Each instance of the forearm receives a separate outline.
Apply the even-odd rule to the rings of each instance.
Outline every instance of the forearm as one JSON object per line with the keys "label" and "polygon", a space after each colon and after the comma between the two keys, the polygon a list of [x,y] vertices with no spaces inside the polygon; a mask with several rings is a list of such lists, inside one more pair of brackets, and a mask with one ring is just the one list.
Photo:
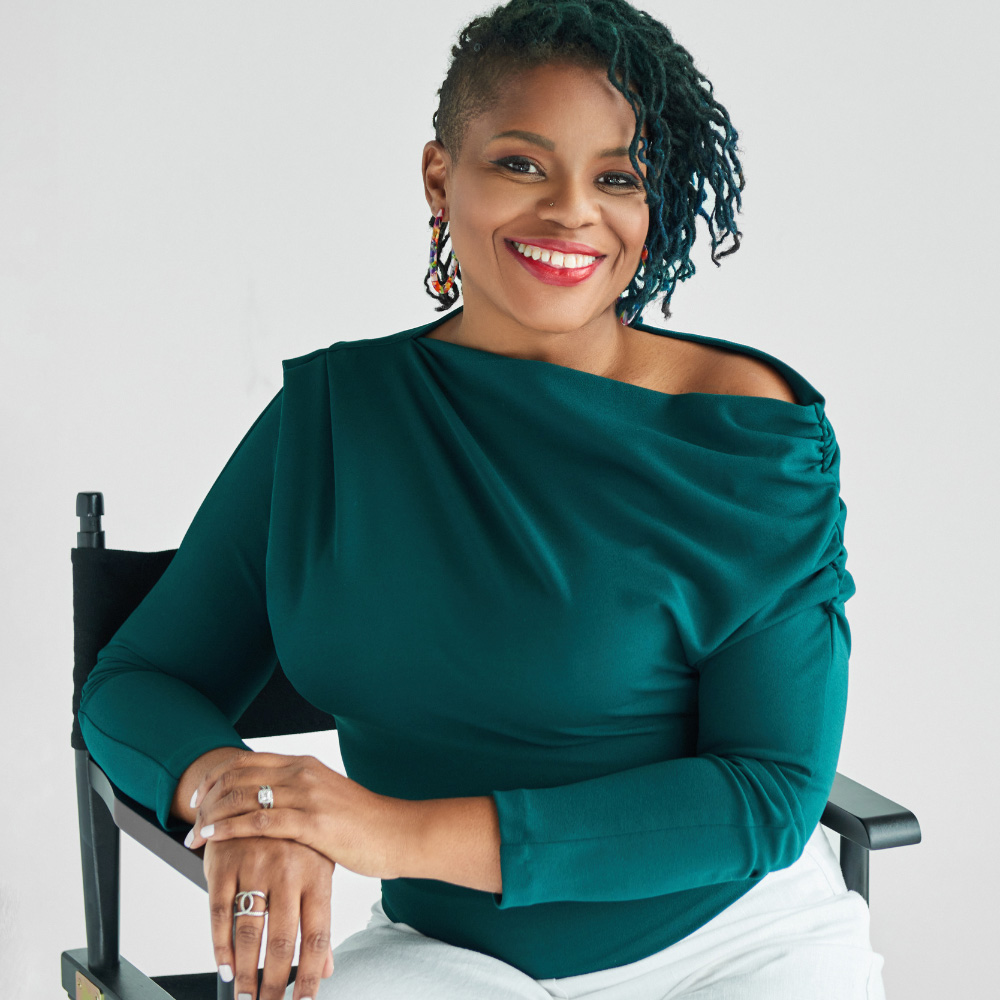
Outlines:
{"label": "forearm", "polygon": [[243,752],[242,748],[229,746],[215,748],[204,753],[194,760],[184,771],[175,791],[170,810],[172,817],[193,823],[197,810],[190,807],[191,797],[207,772],[227,758]]}
{"label": "forearm", "polygon": [[401,874],[405,877],[434,879],[489,892],[502,893],[499,819],[492,795],[415,801],[405,801],[410,820],[401,826],[409,832]]}

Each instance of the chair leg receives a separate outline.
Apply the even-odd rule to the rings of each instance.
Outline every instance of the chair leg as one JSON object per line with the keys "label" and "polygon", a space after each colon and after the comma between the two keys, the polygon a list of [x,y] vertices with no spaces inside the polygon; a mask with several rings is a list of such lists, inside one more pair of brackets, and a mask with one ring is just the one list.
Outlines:
{"label": "chair leg", "polygon": [[88,959],[88,964],[96,973],[105,973],[117,967],[120,961],[120,832],[104,802],[92,789],[89,778],[89,752],[78,748],[75,752],[75,763]]}
{"label": "chair leg", "polygon": [[840,865],[847,888],[858,892],[864,899],[867,905],[869,902],[869,867],[870,851],[856,844],[842,835],[840,841]]}

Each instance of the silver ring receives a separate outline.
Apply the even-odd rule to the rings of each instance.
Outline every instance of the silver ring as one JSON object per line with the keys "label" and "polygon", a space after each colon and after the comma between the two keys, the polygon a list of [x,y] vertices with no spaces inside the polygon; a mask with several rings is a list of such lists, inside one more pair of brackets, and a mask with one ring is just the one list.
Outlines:
{"label": "silver ring", "polygon": [[258,800],[261,806],[266,809],[273,808],[273,793],[271,787],[268,785],[259,785]]}
{"label": "silver ring", "polygon": [[[264,916],[268,913],[268,909],[266,905],[267,899],[266,894],[259,891],[253,890],[251,891],[241,891],[237,892],[234,902],[234,916],[243,915]],[[261,896],[265,901],[265,909],[261,911],[253,911],[254,901],[253,896]]]}

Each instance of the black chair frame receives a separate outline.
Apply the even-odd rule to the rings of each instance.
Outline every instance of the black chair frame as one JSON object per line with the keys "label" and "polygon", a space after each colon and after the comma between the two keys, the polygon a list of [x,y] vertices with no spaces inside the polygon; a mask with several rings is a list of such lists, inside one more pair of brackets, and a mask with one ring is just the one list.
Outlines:
{"label": "black chair frame", "polygon": [[[102,492],[80,492],[76,499],[76,515],[80,518],[76,549],[72,549],[74,628],[74,680],[72,745],[74,750],[87,946],[61,952],[61,985],[75,1000],[232,1000],[234,984],[223,981],[217,971],[148,977],[120,955],[120,834],[124,832],[207,893],[203,867],[204,846],[194,851],[183,846],[183,834],[163,831],[154,812],[118,790],[89,754],[78,722],[79,695],[99,653],[157,581],[177,550],[150,552],[106,549],[101,521],[104,511]],[[846,885],[869,901],[869,852],[921,842],[919,822],[908,809],[837,772],[821,823],[840,837],[840,864]],[[242,739],[335,730],[335,718],[313,707],[292,686],[278,664],[271,678],[234,726]],[[297,966],[292,966],[288,983],[294,982]]]}

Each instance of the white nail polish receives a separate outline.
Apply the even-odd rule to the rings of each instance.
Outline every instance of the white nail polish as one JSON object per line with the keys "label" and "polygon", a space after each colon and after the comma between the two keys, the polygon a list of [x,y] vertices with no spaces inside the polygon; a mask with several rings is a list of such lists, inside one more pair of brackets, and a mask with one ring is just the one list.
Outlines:
{"label": "white nail polish", "polygon": [[197,787],[194,792],[190,801],[190,807],[195,809],[198,792]]}
{"label": "white nail polish", "polygon": [[242,992],[238,994],[238,1000],[252,1000],[251,994],[247,993],[242,993]]}
{"label": "white nail polish", "polygon": [[220,976],[224,982],[231,982],[233,978],[233,973],[231,967],[227,964],[219,965],[219,972]]}

